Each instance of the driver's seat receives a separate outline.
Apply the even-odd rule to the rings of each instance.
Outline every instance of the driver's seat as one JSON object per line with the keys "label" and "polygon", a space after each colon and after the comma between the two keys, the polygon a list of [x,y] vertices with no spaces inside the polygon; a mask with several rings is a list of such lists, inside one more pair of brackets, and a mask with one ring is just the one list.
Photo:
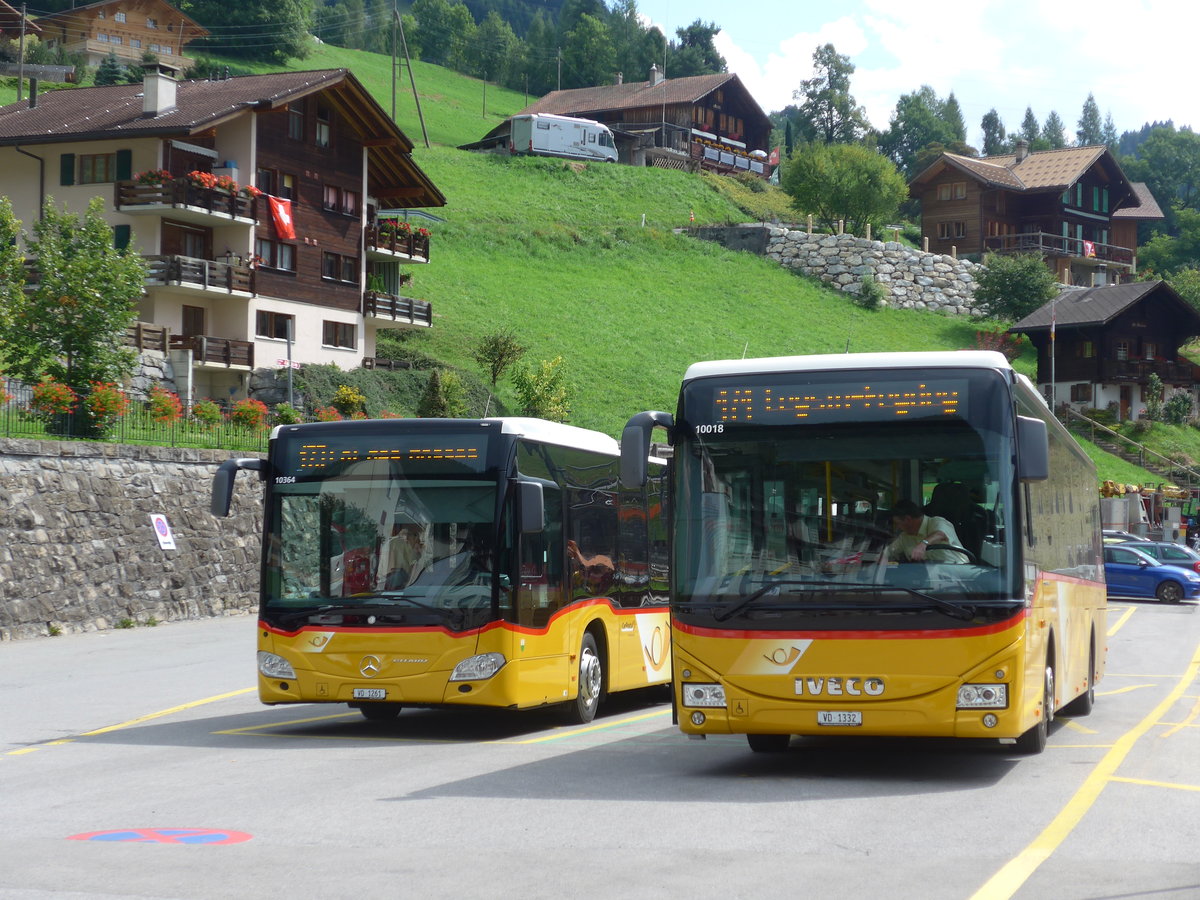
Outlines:
{"label": "driver's seat", "polygon": [[935,486],[925,510],[927,515],[939,516],[950,521],[954,527],[963,547],[979,559],[987,524],[987,512],[974,502],[966,485],[960,482],[940,482]]}

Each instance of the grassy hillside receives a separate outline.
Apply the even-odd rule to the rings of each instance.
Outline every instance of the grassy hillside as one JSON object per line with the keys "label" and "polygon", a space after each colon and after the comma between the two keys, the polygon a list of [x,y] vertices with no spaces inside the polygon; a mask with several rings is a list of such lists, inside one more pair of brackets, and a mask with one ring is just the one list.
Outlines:
{"label": "grassy hillside", "polygon": [[[415,62],[413,70],[432,149],[425,149],[405,70],[398,71],[396,106],[400,127],[416,142],[416,159],[448,198],[443,224],[435,225],[430,265],[415,267],[408,293],[434,303],[435,327],[428,331],[403,333],[395,353],[436,359],[465,373],[482,374],[470,354],[484,333],[511,327],[528,346],[525,363],[563,356],[574,391],[572,423],[617,435],[629,414],[646,408],[673,409],[680,378],[688,364],[697,360],[785,354],[914,349],[956,349],[974,346],[976,329],[994,324],[915,311],[858,309],[845,295],[786,272],[765,259],[730,251],[673,232],[695,219],[697,224],[745,222],[787,211],[778,198],[752,194],[731,181],[676,172],[464,153],[452,148],[476,139],[527,104],[525,96],[487,84],[485,115],[483,83],[439,67]],[[291,68],[349,67],[386,109],[391,110],[391,66],[388,57],[320,45],[312,56]],[[1152,477],[1091,446],[1103,477],[1138,482]],[[497,390],[503,408],[515,408],[511,385],[503,378]],[[1032,375],[1033,361],[1026,357],[1017,366]]]}

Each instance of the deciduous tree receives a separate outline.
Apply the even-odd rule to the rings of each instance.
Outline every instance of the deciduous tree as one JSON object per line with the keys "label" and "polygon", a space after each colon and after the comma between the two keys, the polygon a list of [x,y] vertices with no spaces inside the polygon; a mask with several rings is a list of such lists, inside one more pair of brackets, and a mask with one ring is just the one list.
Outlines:
{"label": "deciduous tree", "polygon": [[855,142],[868,128],[865,108],[856,104],[850,92],[850,78],[855,69],[848,56],[839,54],[831,42],[816,49],[813,55],[813,77],[801,81],[800,87],[793,92],[793,98],[801,102],[798,112],[799,140],[818,140],[826,144]]}
{"label": "deciduous tree", "polygon": [[877,227],[894,217],[901,203],[907,196],[907,184],[894,165],[881,154],[857,144],[826,144],[814,142],[797,147],[783,169],[780,186],[792,199],[793,205],[802,214],[812,214],[827,227],[833,229],[840,220],[854,233],[861,233],[868,222]]}
{"label": "deciduous tree", "polygon": [[1038,254],[1021,254],[1007,255],[989,254],[985,260],[985,268],[976,277],[977,285],[974,295],[977,306],[991,316],[1015,321],[1025,317],[1055,297],[1059,288],[1054,276]]}
{"label": "deciduous tree", "polygon": [[984,156],[993,156],[1002,154],[1006,149],[1006,131],[1001,119],[995,108],[991,108],[983,117],[980,124],[983,135],[983,146],[982,151]]}

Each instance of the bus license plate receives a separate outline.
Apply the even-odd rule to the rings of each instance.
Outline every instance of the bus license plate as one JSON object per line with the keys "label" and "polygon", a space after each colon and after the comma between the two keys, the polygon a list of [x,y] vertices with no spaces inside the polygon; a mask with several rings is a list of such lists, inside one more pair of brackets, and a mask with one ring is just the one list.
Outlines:
{"label": "bus license plate", "polygon": [[377,689],[355,688],[352,692],[352,698],[358,700],[386,700],[386,689]]}
{"label": "bus license plate", "polygon": [[858,711],[817,711],[817,724],[823,726],[862,726],[862,713]]}

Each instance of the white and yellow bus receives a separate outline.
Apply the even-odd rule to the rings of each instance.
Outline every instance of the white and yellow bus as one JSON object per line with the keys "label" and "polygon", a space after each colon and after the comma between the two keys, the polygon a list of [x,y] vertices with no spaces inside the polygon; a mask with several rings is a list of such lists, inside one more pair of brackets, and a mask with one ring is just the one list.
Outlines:
{"label": "white and yellow bus", "polygon": [[[933,736],[1000,739],[1027,753],[1043,750],[1055,711],[1087,714],[1105,665],[1105,599],[1096,470],[1030,384],[999,353],[968,352],[857,354],[709,362],[692,365],[684,377],[676,415],[650,411],[633,416],[623,434],[622,482],[633,489],[645,479],[644,457],[654,427],[665,427],[674,450],[669,472],[672,511],[671,599],[675,710],[680,729],[692,736],[744,733],[754,751],[782,751],[792,735]],[[934,542],[897,540],[896,514],[907,509]]]}
{"label": "white and yellow bus", "polygon": [[423,419],[354,421],[280,426],[272,432],[267,459],[234,459],[221,465],[213,484],[213,513],[228,515],[236,471],[254,468],[265,483],[264,536],[258,629],[258,689],[263,703],[348,703],[370,720],[391,719],[405,706],[469,706],[525,709],[559,703],[570,720],[589,722],[605,694],[670,682],[666,579],[667,537],[663,516],[661,460],[645,460],[652,473],[638,489],[620,490],[618,443],[604,434],[535,419],[498,418],[477,420]]}

